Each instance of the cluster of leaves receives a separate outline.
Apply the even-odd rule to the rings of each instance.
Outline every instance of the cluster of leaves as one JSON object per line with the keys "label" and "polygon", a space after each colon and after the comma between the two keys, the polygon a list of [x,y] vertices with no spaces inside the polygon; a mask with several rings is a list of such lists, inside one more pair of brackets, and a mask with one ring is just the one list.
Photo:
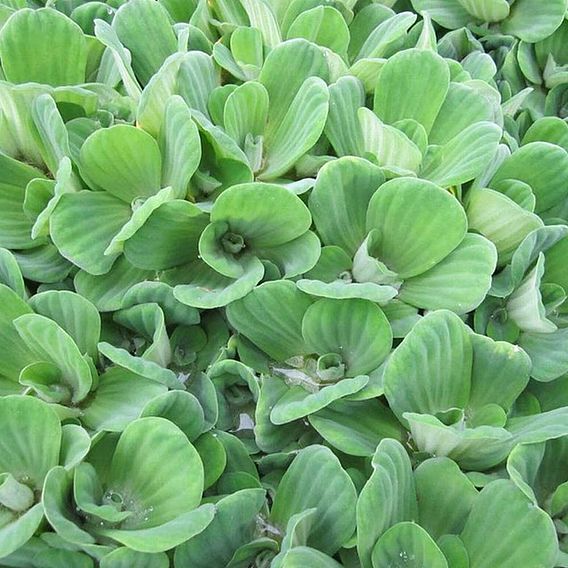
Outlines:
{"label": "cluster of leaves", "polygon": [[0,566],[19,568],[387,568],[568,568],[568,39],[567,0],[54,0],[0,0]]}

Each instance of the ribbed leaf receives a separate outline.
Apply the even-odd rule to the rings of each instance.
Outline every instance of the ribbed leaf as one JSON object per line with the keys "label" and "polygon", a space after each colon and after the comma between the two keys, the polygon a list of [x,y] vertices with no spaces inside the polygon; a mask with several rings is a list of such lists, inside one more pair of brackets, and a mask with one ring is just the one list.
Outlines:
{"label": "ribbed leaf", "polygon": [[80,168],[82,177],[86,180],[93,189],[104,189],[112,195],[128,203],[136,199],[142,199],[157,193],[161,186],[161,158],[158,144],[150,135],[138,128],[129,125],[119,124],[110,128],[98,130],[88,137],[81,149],[80,158]]}
{"label": "ribbed leaf", "polygon": [[458,201],[448,193],[428,181],[405,178],[388,181],[371,199],[367,215],[367,228],[378,230],[378,258],[390,269],[394,271],[402,278],[414,277],[433,267],[455,249],[465,236],[466,228],[466,220],[464,211]]}
{"label": "ribbed leaf", "polygon": [[457,316],[451,312],[441,310],[429,314],[417,323],[390,358],[385,371],[385,393],[391,407],[400,419],[405,412],[413,412],[434,414],[456,408],[465,408],[469,399],[472,362],[472,349],[469,330]]}
{"label": "ribbed leaf", "polygon": [[32,352],[37,356],[38,360],[52,363],[60,369],[62,381],[68,385],[71,390],[72,401],[76,403],[85,398],[91,389],[93,380],[91,374],[90,366],[84,358],[70,335],[65,331],[54,321],[43,316],[35,314],[25,314],[14,320],[14,324],[20,336]]}
{"label": "ribbed leaf", "polygon": [[[557,552],[557,541],[554,526],[547,514],[533,505],[511,481],[501,480],[489,484],[480,494],[469,517],[461,536],[467,550],[472,568],[487,568],[498,566],[505,568],[516,568],[520,563],[527,568],[536,568],[540,566],[550,566],[554,564]],[[510,524],[507,538],[503,539],[502,534],[499,529],[503,522]]]}
{"label": "ribbed leaf", "polygon": [[0,34],[0,55],[5,76],[10,82],[17,83],[35,82],[54,86],[75,84],[84,82],[87,62],[87,42],[80,27],[62,13],[50,8],[36,10],[26,9],[16,11],[3,28]]}
{"label": "ribbed leaf", "polygon": [[283,529],[293,515],[313,507],[317,509],[313,526],[307,544],[329,554],[334,554],[352,535],[355,528],[355,516],[356,494],[355,488],[348,474],[343,470],[339,461],[329,449],[322,446],[312,445],[299,453],[285,473],[278,487],[271,513],[271,520]]}
{"label": "ribbed leaf", "polygon": [[377,540],[391,527],[402,521],[411,521],[418,517],[415,488],[410,460],[403,446],[398,441],[386,439],[380,442],[372,459],[373,472],[361,491],[357,504],[357,550],[363,568],[372,568],[371,556]]}
{"label": "ribbed leaf", "polygon": [[390,58],[388,62],[382,69],[375,92],[374,101],[374,111],[386,124],[393,124],[400,120],[407,119],[413,119],[420,123],[429,133],[441,108],[449,88],[450,75],[447,64],[442,57],[432,51],[412,49],[403,51]]}
{"label": "ribbed leaf", "polygon": [[434,267],[419,275],[404,281],[399,292],[399,298],[404,301],[420,308],[432,310],[445,308],[460,314],[469,312],[478,307],[484,299],[491,286],[491,277],[496,267],[497,257],[495,246],[489,241],[480,235],[468,233],[458,247]]}

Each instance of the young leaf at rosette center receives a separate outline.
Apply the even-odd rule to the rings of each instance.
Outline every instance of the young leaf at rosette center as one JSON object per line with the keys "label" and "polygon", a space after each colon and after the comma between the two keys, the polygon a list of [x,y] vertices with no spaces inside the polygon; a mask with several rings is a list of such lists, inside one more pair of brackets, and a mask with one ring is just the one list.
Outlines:
{"label": "young leaf at rosette center", "polygon": [[374,111],[386,124],[393,124],[400,120],[411,118],[420,123],[428,133],[431,129],[446,97],[450,82],[450,73],[446,61],[436,53],[428,50],[411,49],[402,51],[390,58],[382,70],[375,90],[374,103]]}
{"label": "young leaf at rosette center", "polygon": [[369,301],[356,299],[340,300],[323,299],[317,301],[307,309],[302,322],[302,333],[308,348],[319,355],[334,354],[338,356],[339,365],[344,366],[344,376],[351,377],[368,373],[378,367],[389,353],[392,346],[392,333],[388,321],[378,306]]}
{"label": "young leaf at rosette center", "polygon": [[405,412],[412,412],[434,414],[457,408],[465,408],[470,397],[472,364],[472,348],[469,330],[457,315],[444,309],[430,313],[418,322],[393,353],[387,365],[384,378],[385,394],[392,409],[401,421],[405,423],[402,417]]}
{"label": "young leaf at rosette center", "polygon": [[190,519],[187,514],[193,512],[200,502],[203,489],[203,465],[197,452],[180,429],[166,419],[157,417],[140,418],[128,425],[121,436],[112,459],[111,467],[106,483],[106,491],[115,495],[121,500],[124,509],[133,513],[116,529],[101,529],[101,533],[120,542],[128,540],[128,532],[133,531],[133,538],[139,530],[141,538],[145,532],[151,538],[152,530],[169,523],[179,523],[169,536],[162,531],[156,533],[157,538],[151,543],[143,544],[143,539],[136,543],[129,542],[129,547],[145,552],[158,552],[176,546],[194,534],[191,521],[185,526],[184,519]]}
{"label": "young leaf at rosette center", "polygon": [[333,161],[322,167],[318,174],[315,185],[309,197],[309,205],[318,233],[326,245],[336,245],[341,247],[350,255],[354,254],[366,236],[366,215],[371,198],[384,181],[384,176],[380,169],[365,159],[353,157],[344,157]]}
{"label": "young leaf at rosette center", "polygon": [[[253,140],[263,136],[267,121],[269,101],[267,89],[260,83],[251,80],[238,87],[228,96],[224,108],[223,120],[226,131],[245,152],[250,160],[250,156],[245,145],[247,135],[252,136]],[[255,169],[251,161],[251,167],[257,171],[260,167],[260,162]],[[259,151],[262,158],[262,144]]]}
{"label": "young leaf at rosette center", "polygon": [[52,363],[60,369],[62,381],[71,389],[71,401],[76,403],[85,398],[92,388],[93,382],[90,365],[82,355],[71,336],[54,321],[43,316],[35,314],[25,314],[14,320],[14,324],[20,336],[32,352],[36,354],[38,360]]}
{"label": "young leaf at rosette center", "polygon": [[49,8],[42,8],[37,10],[27,9],[17,10],[2,29],[0,36],[0,56],[2,60],[2,66],[6,79],[13,83],[39,83],[53,86],[72,85],[84,82],[88,55],[87,41],[80,27],[62,13]]}
{"label": "young leaf at rosette center", "polygon": [[403,301],[420,308],[432,310],[439,309],[449,309],[459,314],[463,314],[471,311],[478,307],[485,298],[491,286],[493,273],[497,262],[497,251],[492,242],[480,235],[467,233],[461,243],[447,256],[432,268],[417,276],[405,280],[400,288],[398,296]]}
{"label": "young leaf at rosette center", "polygon": [[371,155],[378,165],[401,175],[412,175],[418,172],[423,157],[421,151],[407,135],[396,127],[385,124],[369,109],[362,107],[357,110],[357,116],[362,134],[362,145],[365,155]]}
{"label": "young leaf at rosette center", "polygon": [[[482,490],[476,501],[463,531],[460,535],[467,550],[472,568],[516,568],[521,565],[526,568],[537,568],[543,566],[554,566],[558,550],[558,543],[555,528],[551,518],[543,511],[534,505],[510,480],[499,480],[491,483]],[[508,525],[507,537],[503,537],[502,527]]]}
{"label": "young leaf at rosette center", "polygon": [[415,487],[410,460],[406,451],[400,443],[394,440],[386,439],[381,441],[376,450],[372,460],[373,472],[360,493],[357,504],[357,550],[363,568],[372,568],[372,563],[371,559],[373,550],[379,538],[392,526],[404,521],[411,521],[417,519],[418,515]]}
{"label": "young leaf at rosette center", "polygon": [[93,189],[102,189],[114,196],[130,204],[133,200],[146,198],[157,193],[161,186],[162,161],[158,144],[150,135],[141,129],[130,125],[119,124],[109,128],[99,129],[88,137],[81,148],[79,161],[81,175]]}
{"label": "young leaf at rosette center", "polygon": [[458,201],[447,192],[428,181],[409,178],[401,178],[388,181],[372,196],[367,214],[367,230],[377,229],[379,259],[403,279],[418,275],[433,267],[455,249],[465,236],[467,228],[466,215]]}
{"label": "young leaf at rosette center", "polygon": [[408,522],[403,522],[395,525],[385,532],[379,539],[373,549],[372,556],[372,568],[381,568],[385,566],[402,566],[410,568],[420,568],[426,566],[430,568],[448,568],[448,564],[444,555],[435,542],[422,527],[414,523]]}
{"label": "young leaf at rosette center", "polygon": [[357,495],[353,483],[335,455],[327,448],[317,445],[313,445],[300,451],[282,478],[275,496],[271,513],[271,521],[283,529],[293,515],[313,507],[317,509],[313,526],[308,539],[307,544],[328,554],[333,554],[352,537],[355,528],[355,511]]}
{"label": "young leaf at rosette center", "polygon": [[[211,214],[211,223],[205,230],[200,238],[199,246],[201,257],[213,268],[225,276],[238,279],[243,273],[243,263],[249,255],[256,255],[257,249],[269,249],[284,245],[303,235],[311,224],[311,216],[308,209],[299,198],[281,186],[259,183],[235,185],[224,191],[214,204]],[[278,217],[274,217],[274,211],[279,211]]]}
{"label": "young leaf at rosette center", "polygon": [[251,541],[256,527],[258,514],[265,503],[265,492],[261,489],[243,489],[220,499],[216,504],[217,511],[214,519],[208,527],[201,533],[177,547],[175,553],[175,567],[191,566],[195,568],[225,568],[239,547]]}
{"label": "young leaf at rosette center", "polygon": [[56,414],[49,405],[35,398],[16,395],[0,398],[0,426],[4,434],[0,439],[0,472],[12,473],[18,482],[31,486],[35,491],[42,488],[44,479],[50,469],[58,465],[62,432],[60,422]]}
{"label": "young leaf at rosette center", "polygon": [[550,333],[556,331],[557,327],[554,323],[547,318],[546,310],[543,301],[541,289],[541,281],[545,268],[545,257],[544,253],[540,253],[534,267],[507,300],[506,308],[509,316],[521,330],[534,333]]}

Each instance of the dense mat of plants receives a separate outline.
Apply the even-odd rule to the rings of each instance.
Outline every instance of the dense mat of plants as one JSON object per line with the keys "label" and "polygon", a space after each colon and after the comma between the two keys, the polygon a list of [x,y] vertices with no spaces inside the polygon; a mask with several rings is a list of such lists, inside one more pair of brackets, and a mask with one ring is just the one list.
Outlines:
{"label": "dense mat of plants", "polygon": [[83,1],[0,0],[0,566],[28,568],[547,568],[568,566],[568,43],[567,0],[135,0]]}

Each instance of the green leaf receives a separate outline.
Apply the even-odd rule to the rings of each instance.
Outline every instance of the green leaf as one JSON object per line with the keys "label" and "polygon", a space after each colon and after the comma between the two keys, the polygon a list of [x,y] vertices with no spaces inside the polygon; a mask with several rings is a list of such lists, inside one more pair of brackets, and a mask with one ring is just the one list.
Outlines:
{"label": "green leaf", "polygon": [[132,566],[139,568],[168,568],[169,562],[167,555],[163,553],[153,554],[142,553],[125,547],[120,547],[105,555],[100,561],[100,568],[128,568]]}
{"label": "green leaf", "polygon": [[30,486],[35,490],[41,490],[45,476],[58,463],[62,436],[61,426],[58,418],[54,411],[45,403],[32,397],[26,397],[15,395],[0,398],[0,421],[2,429],[5,435],[0,439],[0,471],[10,473],[20,482]]}
{"label": "green leaf", "polygon": [[459,314],[467,313],[478,307],[485,298],[491,286],[493,273],[497,262],[497,255],[495,246],[488,240],[480,235],[468,233],[460,244],[447,256],[432,268],[419,275],[404,281],[398,295],[401,300],[420,308],[432,310],[439,309],[449,309]]}
{"label": "green leaf", "polygon": [[542,277],[544,273],[544,266],[545,258],[543,253],[540,253],[536,265],[527,275],[510,297],[508,298],[506,306],[507,312],[511,319],[521,330],[534,333],[550,333],[556,330],[557,326],[546,317],[546,312],[540,288]]}
{"label": "green leaf", "polygon": [[390,58],[387,64],[382,68],[375,92],[373,110],[384,122],[391,125],[402,119],[413,119],[420,123],[425,129],[429,133],[441,108],[449,88],[450,75],[447,64],[442,57],[432,51],[415,49],[402,51]]}
{"label": "green leaf", "polygon": [[448,29],[456,29],[466,26],[472,19],[471,15],[468,13],[459,0],[411,0],[414,8],[418,13],[423,14],[423,12],[427,12],[435,22]]}
{"label": "green leaf", "polygon": [[24,300],[26,299],[27,294],[23,277],[17,261],[14,255],[8,250],[0,247],[0,282],[13,290],[18,296]]}
{"label": "green leaf", "polygon": [[353,155],[360,156],[364,155],[363,136],[357,113],[358,109],[365,105],[365,92],[363,84],[355,77],[347,75],[340,78],[334,83],[329,86],[330,103],[327,121],[325,128],[325,135],[339,156]]}
{"label": "green leaf", "polygon": [[[405,178],[388,181],[371,199],[367,215],[367,228],[378,230],[378,241],[379,259],[402,278],[408,278],[422,273],[437,264],[459,245],[466,233],[466,219],[465,214],[458,201],[445,191],[428,181]],[[445,235],[443,240],[439,238],[441,234]]]}
{"label": "green leaf", "polygon": [[141,413],[141,417],[153,416],[162,417],[168,420],[177,426],[187,437],[191,443],[200,436],[205,430],[204,412],[197,398],[192,394],[185,391],[176,390],[163,393],[148,401]]}
{"label": "green leaf", "polygon": [[341,565],[334,560],[332,558],[313,548],[302,546],[291,548],[284,556],[281,564],[282,568],[302,568],[306,566],[310,566],[310,568],[339,568]]}
{"label": "green leaf", "polygon": [[9,555],[19,549],[32,537],[39,527],[43,519],[43,508],[40,502],[32,507],[14,521],[3,525],[0,531],[0,554],[4,557]]}
{"label": "green leaf", "polygon": [[521,147],[503,162],[491,181],[491,186],[505,179],[515,179],[527,183],[532,189],[536,198],[536,207],[535,212],[539,214],[565,199],[568,193],[567,187],[568,165],[568,153],[561,147],[545,142],[534,142]]}
{"label": "green leaf", "polygon": [[[252,183],[236,185],[223,192],[215,202],[211,214],[211,223],[227,223],[230,231],[235,234],[242,236],[245,240],[247,247],[272,247],[286,243],[299,236],[309,229],[311,222],[311,216],[307,208],[298,197],[280,186],[274,184],[260,183]],[[273,216],[276,209],[279,213],[277,217]]]}
{"label": "green leaf", "polygon": [[[274,405],[270,413],[270,421],[274,424],[279,425],[286,424],[307,416],[325,408],[336,401],[359,392],[370,382],[368,376],[363,375],[352,378],[343,378],[334,384],[330,384],[312,392],[301,386],[295,386],[294,381],[297,377],[292,372],[291,385],[287,391]],[[300,371],[301,380],[309,384],[314,380]],[[275,372],[283,372],[283,371],[275,367]],[[286,368],[284,372],[290,372]]]}
{"label": "green leaf", "polygon": [[251,26],[260,30],[263,36],[264,44],[270,48],[275,48],[280,44],[281,40],[279,27],[274,13],[270,7],[269,3],[262,2],[261,0],[239,0],[248,15]]}
{"label": "green leaf", "polygon": [[237,143],[241,149],[245,150],[245,142],[247,135],[252,135],[253,137],[262,136],[266,125],[269,104],[268,93],[262,84],[254,81],[249,81],[238,87],[228,96],[224,108],[223,121],[227,132]]}
{"label": "green leaf", "polygon": [[69,291],[57,291],[53,290],[37,294],[30,299],[30,305],[35,312],[54,321],[71,336],[82,354],[87,354],[96,361],[97,351],[97,344],[99,340],[101,324],[99,313],[91,303],[81,296]]}
{"label": "green leaf", "polygon": [[357,504],[357,550],[363,568],[369,568],[374,565],[371,561],[373,550],[377,541],[389,528],[403,521],[410,521],[416,519],[418,515],[414,482],[410,460],[403,446],[395,440],[386,439],[381,441],[376,450],[372,460],[373,472],[361,491]]}
{"label": "green leaf", "polygon": [[162,162],[158,144],[150,135],[138,128],[124,124],[119,124],[109,128],[97,130],[87,138],[80,151],[80,167],[81,175],[93,189],[103,189],[112,195],[130,204],[133,200],[144,199],[153,195],[160,189]]}
{"label": "green leaf", "polygon": [[302,12],[292,23],[289,28],[286,35],[287,39],[302,37],[317,44],[330,49],[340,55],[346,54],[350,38],[349,30],[343,17],[339,11],[331,6],[321,5]]}
{"label": "green leaf", "polygon": [[325,244],[341,246],[350,256],[354,254],[366,236],[366,215],[370,199],[384,181],[384,176],[378,167],[363,159],[354,157],[344,157],[326,164],[318,173],[315,185],[309,197],[309,206],[318,232]]}
{"label": "green leaf", "polygon": [[422,154],[417,146],[401,131],[396,128],[383,123],[373,112],[365,107],[361,107],[357,112],[358,119],[362,133],[364,153],[372,155],[379,165],[393,171],[399,171],[404,175],[412,175],[417,172],[422,161]]}
{"label": "green leaf", "polygon": [[412,412],[434,414],[456,408],[465,408],[469,400],[472,358],[472,349],[469,330],[454,313],[444,310],[430,313],[418,322],[392,355],[386,367],[384,381],[386,396],[392,409],[400,420],[404,412]]}
{"label": "green leaf", "polygon": [[554,32],[562,23],[567,9],[567,5],[565,0],[553,0],[542,6],[537,0],[518,0],[511,8],[510,16],[503,22],[502,27],[504,32],[518,37],[524,41],[531,43],[535,43],[544,40]]}
{"label": "green leaf", "polygon": [[302,334],[302,319],[307,308],[312,304],[308,296],[297,289],[293,283],[285,281],[263,283],[244,298],[236,301],[229,305],[226,312],[230,324],[240,333],[244,335],[265,352],[276,360],[283,361],[295,355],[307,354],[306,348]]}
{"label": "green leaf", "polygon": [[[104,192],[81,191],[77,193],[69,193],[62,195],[50,218],[51,236],[60,253],[69,261],[92,274],[104,274],[109,271],[117,257],[118,253],[111,255],[104,255],[105,250],[122,227],[129,220],[131,213],[130,207],[118,199]],[[91,218],[99,220],[88,233],[82,225],[73,221],[79,218],[87,219]]]}
{"label": "green leaf", "polygon": [[479,493],[466,475],[461,471],[456,463],[445,457],[429,459],[419,465],[415,472],[415,480],[420,524],[435,540],[446,534],[459,534],[462,530]]}
{"label": "green leaf", "polygon": [[99,377],[99,383],[94,394],[83,407],[82,422],[89,428],[95,431],[104,431],[121,432],[127,424],[138,418],[147,403],[167,391],[167,387],[155,381],[140,376],[120,367],[112,367]]}
{"label": "green leaf", "polygon": [[472,86],[464,83],[451,82],[445,98],[430,132],[428,138],[429,144],[444,145],[473,124],[482,121],[492,121],[494,113],[491,103],[485,97],[479,96],[479,92]]}
{"label": "green leaf", "polygon": [[346,376],[351,377],[368,373],[380,365],[389,353],[392,345],[392,334],[388,321],[380,309],[369,301],[356,299],[350,300],[338,300],[322,299],[311,305],[305,313],[302,324],[302,334],[309,350],[320,355],[331,353],[339,355],[345,367]]}
{"label": "green leaf", "polygon": [[80,270],[75,276],[74,283],[77,292],[93,303],[100,312],[113,311],[121,308],[123,295],[135,284],[151,277],[152,273],[148,271],[139,269],[132,266],[126,259],[121,258],[115,264],[110,271],[102,275],[92,275]]}
{"label": "green leaf", "polygon": [[25,9],[16,11],[2,29],[0,36],[0,56],[2,60],[2,67],[7,80],[13,83],[24,83],[33,82],[56,86],[83,83],[85,78],[87,59],[87,42],[80,27],[62,13],[50,8],[42,8],[37,10]]}
{"label": "green leaf", "polygon": [[32,352],[37,356],[38,360],[52,363],[60,369],[62,381],[68,385],[71,390],[71,401],[77,403],[86,397],[92,388],[93,380],[89,364],[79,350],[72,337],[54,321],[43,316],[35,314],[25,314],[14,320],[14,324],[20,336]]}
{"label": "green leaf", "polygon": [[472,180],[484,172],[496,153],[503,132],[500,127],[490,122],[476,122],[462,131],[453,138],[440,147],[430,146],[424,160],[423,166],[419,175],[443,187],[461,184]]}
{"label": "green leaf", "polygon": [[380,537],[372,551],[372,562],[373,568],[380,568],[387,565],[396,568],[410,567],[417,568],[424,566],[435,568],[447,568],[448,566],[445,556],[425,530],[418,525],[410,522],[403,522],[391,527],[385,534]]}
{"label": "green leaf", "polygon": [[264,180],[273,179],[287,172],[297,161],[303,155],[315,145],[323,131],[327,119],[329,104],[329,93],[325,82],[318,77],[311,77],[306,80],[298,90],[285,115],[276,128],[269,123],[265,140],[265,154],[264,167],[258,178]]}
{"label": "green leaf", "polygon": [[[148,0],[135,0],[121,6],[117,11],[113,19],[113,26],[119,39],[132,55],[132,66],[136,75],[140,80],[142,84],[146,84],[152,76],[161,66],[167,57],[177,50],[177,41],[166,10],[161,4]],[[147,37],[153,37],[152,49],[148,49]]]}
{"label": "green leaf", "polygon": [[197,308],[208,309],[225,306],[247,295],[261,280],[265,269],[256,257],[250,257],[241,276],[237,279],[232,279],[221,275],[202,261],[196,261],[184,267],[171,271],[166,277],[168,281],[177,284],[174,289],[174,295],[181,302],[189,306],[193,306]]}
{"label": "green leaf", "polygon": [[335,455],[329,449],[322,446],[313,445],[300,451],[282,478],[275,496],[271,513],[271,520],[283,529],[293,515],[313,507],[317,509],[313,526],[308,541],[309,545],[329,554],[334,554],[352,535],[355,529],[355,515],[356,493],[355,488],[348,474],[344,471]]}
{"label": "green leaf", "polygon": [[185,198],[190,180],[197,169],[201,158],[201,143],[197,127],[193,121],[191,112],[181,97],[173,95],[165,106],[164,120],[160,133],[160,147],[163,158],[162,169],[162,186],[172,186],[175,197],[181,199]]}
{"label": "green leaf", "polygon": [[344,399],[333,402],[325,408],[309,416],[309,422],[320,435],[335,448],[349,455],[362,456],[372,456],[381,440],[387,438],[402,439],[402,431],[400,425],[393,414],[380,401],[373,399],[362,401],[351,401]]}
{"label": "green leaf", "polygon": [[111,538],[132,549],[140,552],[153,553],[162,552],[174,547],[200,533],[210,524],[215,514],[215,507],[211,504],[206,504],[155,527],[125,530],[119,529],[101,529],[97,531],[102,535]]}
{"label": "green leaf", "polygon": [[[273,137],[275,132],[283,122],[293,102],[305,81],[311,77],[319,77],[326,80],[328,73],[328,66],[322,51],[315,45],[303,39],[294,39],[279,44],[268,54],[261,71],[259,79],[268,92],[270,104],[269,117],[266,133],[267,138]],[[287,70],[292,68],[296,71],[288,81],[283,82],[282,78]]]}
{"label": "green leaf", "polygon": [[17,384],[21,370],[28,365],[37,361],[36,356],[21,339],[13,325],[13,321],[17,318],[22,315],[31,313],[32,311],[28,304],[10,288],[3,284],[0,284],[0,303],[2,306],[0,313],[0,349],[1,371],[0,376],[4,377]]}
{"label": "green leaf", "polygon": [[[196,205],[187,201],[177,199],[162,204],[154,210],[146,221],[124,245],[124,255],[136,267],[148,270],[161,270],[184,264],[197,258],[199,237],[208,223],[208,216]],[[149,250],[147,242],[152,242],[153,246]]]}
{"label": "green leaf", "polygon": [[568,329],[560,329],[551,333],[523,333],[518,342],[520,347],[525,350],[531,359],[532,363],[531,376],[539,381],[546,382],[551,381],[559,377],[568,372],[568,355],[566,349],[568,345]]}
{"label": "green leaf", "polygon": [[472,334],[471,339],[473,350],[473,360],[469,408],[475,410],[492,403],[500,405],[505,411],[509,411],[516,399],[523,391],[527,385],[532,364],[530,359],[523,350],[504,341],[493,341],[491,338],[476,334]]}
{"label": "green leaf", "polygon": [[[491,483],[482,490],[474,505],[461,536],[470,558],[470,566],[480,568],[499,566],[503,568],[511,568],[519,566],[519,562],[528,568],[554,565],[558,547],[553,523],[546,513],[535,506],[511,481],[500,480]],[[507,538],[503,540],[503,535],[499,529],[504,521],[510,525]]]}
{"label": "green leaf", "polygon": [[211,523],[203,532],[176,548],[175,555],[175,566],[191,566],[197,568],[225,568],[238,548],[249,542],[253,537],[257,519],[257,515],[265,502],[265,492],[261,489],[244,489],[222,498],[216,504],[217,511],[215,517]]}
{"label": "green leaf", "polygon": [[531,232],[542,227],[543,223],[539,217],[519,206],[508,197],[501,193],[490,189],[484,189],[472,188],[468,193],[466,203],[466,211],[470,228],[480,233],[495,244],[498,255],[498,263],[500,267],[510,261],[516,249]]}

